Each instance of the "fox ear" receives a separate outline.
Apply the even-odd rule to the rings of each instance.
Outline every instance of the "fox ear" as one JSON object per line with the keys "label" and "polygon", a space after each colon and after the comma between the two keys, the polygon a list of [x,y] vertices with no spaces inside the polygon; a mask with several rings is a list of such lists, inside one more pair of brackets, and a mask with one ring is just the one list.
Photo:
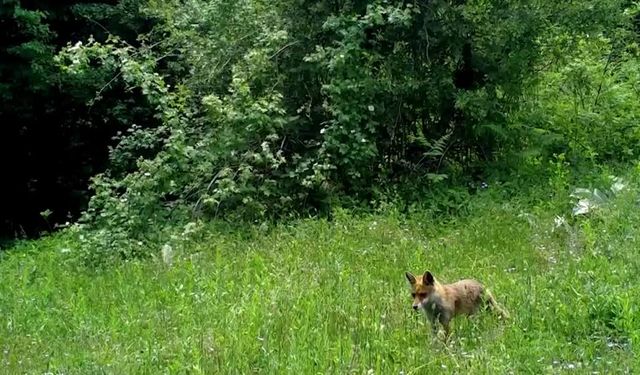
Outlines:
{"label": "fox ear", "polygon": [[435,281],[433,275],[431,274],[432,273],[428,271],[424,273],[423,277],[423,281],[424,281],[426,285],[433,285]]}
{"label": "fox ear", "polygon": [[416,279],[414,275],[409,272],[406,272],[405,275],[408,280],[412,285],[416,283]]}

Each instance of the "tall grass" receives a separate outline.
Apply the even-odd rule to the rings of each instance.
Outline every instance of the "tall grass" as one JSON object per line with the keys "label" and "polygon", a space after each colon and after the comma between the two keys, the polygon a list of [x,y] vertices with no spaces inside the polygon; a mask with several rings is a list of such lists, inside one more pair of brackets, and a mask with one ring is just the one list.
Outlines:
{"label": "tall grass", "polygon": [[[443,221],[420,212],[402,216],[392,209],[377,215],[356,216],[339,212],[334,221],[308,220],[247,235],[212,232],[208,239],[174,251],[171,266],[159,258],[151,261],[134,261],[101,271],[82,269],[73,260],[74,242],[62,236],[22,244],[0,256],[0,373],[120,374],[193,373],[334,373],[383,374],[458,373],[631,373],[639,369],[637,352],[640,339],[640,296],[638,244],[640,233],[637,193],[630,190],[587,218],[573,219],[552,204],[497,200],[490,191],[473,198],[468,207],[469,215]],[[413,311],[404,271],[422,272],[429,270],[444,282],[472,276],[486,283],[513,317],[503,323],[487,312],[471,319],[454,319],[452,341],[447,345],[432,336],[424,317]],[[557,215],[564,215],[568,221],[558,220]]]}

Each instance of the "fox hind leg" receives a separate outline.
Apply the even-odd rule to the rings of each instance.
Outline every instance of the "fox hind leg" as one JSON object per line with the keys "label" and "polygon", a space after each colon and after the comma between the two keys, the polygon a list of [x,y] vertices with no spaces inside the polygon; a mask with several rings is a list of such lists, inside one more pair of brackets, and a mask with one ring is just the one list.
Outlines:
{"label": "fox hind leg", "polygon": [[485,289],[484,296],[485,304],[485,308],[494,312],[500,316],[501,318],[505,319],[505,320],[509,318],[509,314],[503,307],[499,305],[490,291],[486,290]]}

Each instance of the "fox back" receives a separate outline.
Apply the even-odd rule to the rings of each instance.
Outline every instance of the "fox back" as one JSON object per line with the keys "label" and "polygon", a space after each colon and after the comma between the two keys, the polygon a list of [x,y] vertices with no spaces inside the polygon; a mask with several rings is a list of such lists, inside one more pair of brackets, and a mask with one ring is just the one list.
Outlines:
{"label": "fox back", "polygon": [[440,284],[428,270],[423,275],[415,276],[407,271],[406,276],[410,284],[413,301],[412,306],[414,310],[423,309],[434,325],[437,319],[444,327],[447,332],[449,322],[455,315],[473,315],[483,305],[497,313],[504,318],[508,317],[507,312],[497,304],[492,294],[478,281],[471,279],[464,279],[451,284]]}

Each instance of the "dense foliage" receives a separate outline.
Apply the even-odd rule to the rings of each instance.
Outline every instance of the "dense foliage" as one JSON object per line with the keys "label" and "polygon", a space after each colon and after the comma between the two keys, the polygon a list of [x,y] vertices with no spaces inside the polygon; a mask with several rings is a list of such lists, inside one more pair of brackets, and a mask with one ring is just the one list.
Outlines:
{"label": "dense foliage", "polygon": [[[80,1],[4,0],[0,6],[0,162],[3,189],[0,210],[0,368],[12,373],[480,373],[635,373],[640,335],[638,259],[640,183],[640,3],[627,0],[556,1],[544,0],[112,0]],[[487,284],[512,317],[500,322],[483,312],[471,319],[455,319],[452,337],[446,344],[430,334],[425,320],[411,309],[403,272],[431,270],[444,282],[473,277]],[[70,228],[37,240],[17,241],[6,249],[4,239],[41,234],[63,226]]]}
{"label": "dense foliage", "polygon": [[[149,30],[148,19],[139,12],[140,1],[134,0],[87,3],[83,1],[60,2],[8,0],[0,4],[0,124],[0,168],[2,175],[3,194],[0,198],[0,236],[9,235],[37,234],[41,230],[50,230],[55,224],[74,219],[85,206],[89,196],[87,188],[90,177],[106,168],[108,160],[108,145],[113,144],[113,136],[137,123],[147,126],[152,121],[153,111],[138,92],[123,92],[123,85],[118,83],[106,89],[105,85],[112,77],[108,71],[98,66],[93,67],[91,74],[81,81],[62,73],[54,61],[56,51],[70,41],[84,40],[91,35],[98,39],[105,39],[108,34],[116,34],[135,42],[137,34]],[[98,102],[88,103],[97,95],[102,99]]]}
{"label": "dense foliage", "polygon": [[[86,177],[93,176],[91,199],[80,223],[87,249],[98,258],[146,253],[168,227],[208,219],[263,221],[302,215],[328,214],[337,201],[364,204],[396,196],[409,201],[425,201],[436,185],[447,179],[457,186],[485,178],[488,165],[515,165],[520,169],[561,162],[573,163],[635,160],[640,132],[634,122],[638,109],[635,4],[626,1],[602,0],[588,2],[506,1],[278,0],[127,1],[112,5],[90,5],[26,11],[16,3],[8,10],[31,22],[16,28],[44,46],[40,58],[48,71],[44,76],[48,108],[54,108],[56,128],[68,129],[69,134],[48,147],[64,147],[82,173],[70,166],[51,168],[50,163],[65,160],[57,157],[39,164],[60,181],[74,183],[82,198]],[[68,14],[85,29],[52,42],[54,14]],[[48,116],[18,107],[14,111],[48,121]],[[51,208],[54,213],[80,206],[50,207],[45,202],[33,208]],[[37,84],[15,84],[25,90],[37,90]],[[61,39],[70,42],[52,58]],[[37,65],[24,68],[33,77]],[[32,181],[39,177],[31,172],[25,179]],[[45,147],[43,156],[56,152]],[[100,24],[100,34],[91,28]]]}

